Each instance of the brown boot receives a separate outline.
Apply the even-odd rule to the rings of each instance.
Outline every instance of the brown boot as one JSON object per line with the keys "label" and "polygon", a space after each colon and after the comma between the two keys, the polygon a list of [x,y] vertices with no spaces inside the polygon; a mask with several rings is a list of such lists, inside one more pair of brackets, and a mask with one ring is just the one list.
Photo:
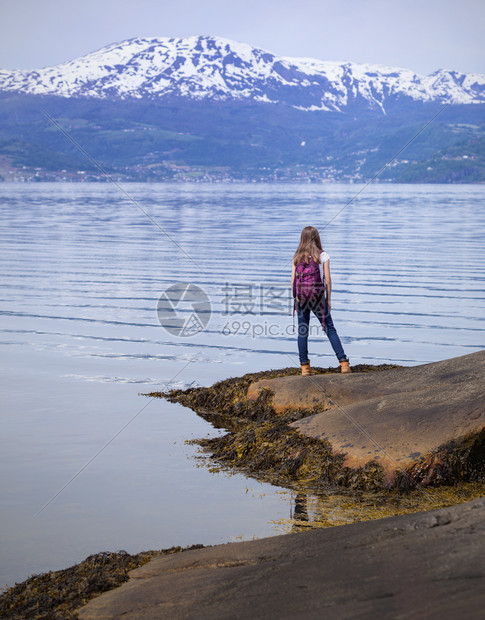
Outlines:
{"label": "brown boot", "polygon": [[310,362],[309,362],[305,364],[301,364],[302,377],[303,376],[308,376],[314,374],[310,367]]}
{"label": "brown boot", "polygon": [[351,370],[349,365],[349,361],[348,359],[344,359],[339,361],[341,368],[341,373],[344,374],[351,373]]}

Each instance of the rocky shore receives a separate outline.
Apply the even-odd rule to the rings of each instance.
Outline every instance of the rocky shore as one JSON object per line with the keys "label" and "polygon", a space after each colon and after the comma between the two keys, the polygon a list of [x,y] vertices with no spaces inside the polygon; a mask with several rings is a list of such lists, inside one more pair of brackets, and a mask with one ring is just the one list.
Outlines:
{"label": "rocky shore", "polygon": [[221,463],[259,478],[292,488],[304,481],[310,481],[309,490],[319,491],[334,487],[353,491],[406,490],[419,486],[450,484],[466,481],[485,481],[485,351],[425,365],[403,368],[387,366],[355,366],[351,375],[337,374],[334,369],[317,369],[317,375],[301,377],[296,368],[249,375],[220,382],[209,388],[196,388],[151,394],[184,404],[215,425],[229,431],[225,436],[199,441],[200,445]]}
{"label": "rocky shore", "polygon": [[304,377],[286,377],[262,380],[250,385],[246,397],[255,400],[265,389],[272,392],[271,402],[276,413],[302,407],[308,409],[320,408],[319,412],[291,424],[302,435],[327,441],[333,454],[344,455],[342,467],[354,470],[376,462],[382,469],[384,487],[409,486],[419,482],[422,486],[434,483],[451,483],[465,479],[475,479],[482,475],[485,461],[485,350],[472,354],[425,365],[390,370],[379,373]]}
{"label": "rocky shore", "polygon": [[327,616],[334,618],[482,618],[485,599],[485,497],[485,372],[485,351],[449,360],[408,368],[393,366],[355,366],[351,375],[339,375],[335,369],[316,369],[316,375],[302,378],[297,369],[274,370],[228,379],[209,387],[149,394],[184,404],[217,427],[226,429],[226,435],[196,441],[213,461],[225,467],[296,491],[303,520],[308,493],[322,498],[336,492],[360,509],[352,524],[335,527],[324,519],[319,529],[256,541],[187,550],[175,549],[137,554],[99,554],[70,569],[35,577],[10,589],[0,599],[0,614],[13,618],[76,618],[78,608],[93,596],[98,596],[78,612],[81,619],[116,618],[319,618]]}
{"label": "rocky shore", "polygon": [[483,559],[485,548],[485,498],[446,509],[246,542],[221,545],[158,558],[131,573],[128,583],[93,600],[78,613],[81,620],[116,618],[139,620],[193,618],[199,620],[272,618],[327,618],[338,619],[351,618],[370,619],[421,618],[447,620],[482,618],[485,601],[485,573]]}

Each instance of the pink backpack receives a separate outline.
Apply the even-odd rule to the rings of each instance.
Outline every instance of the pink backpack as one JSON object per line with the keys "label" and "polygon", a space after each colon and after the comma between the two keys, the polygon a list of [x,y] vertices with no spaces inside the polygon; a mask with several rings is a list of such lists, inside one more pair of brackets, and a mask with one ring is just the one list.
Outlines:
{"label": "pink backpack", "polygon": [[301,262],[296,266],[295,277],[293,283],[293,290],[294,304],[293,317],[295,312],[297,301],[303,309],[309,306],[314,306],[321,302],[322,306],[322,315],[324,318],[325,294],[325,282],[321,278],[319,265],[310,256],[309,263]]}

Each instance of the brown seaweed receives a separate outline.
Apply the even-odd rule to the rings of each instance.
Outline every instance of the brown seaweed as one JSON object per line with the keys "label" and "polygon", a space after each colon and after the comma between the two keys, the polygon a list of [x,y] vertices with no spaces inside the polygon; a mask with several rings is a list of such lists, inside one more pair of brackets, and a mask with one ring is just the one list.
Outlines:
{"label": "brown seaweed", "polygon": [[15,620],[33,619],[38,620],[73,619],[77,617],[75,610],[80,608],[97,595],[114,588],[128,580],[128,572],[146,563],[153,557],[181,552],[187,549],[200,548],[204,545],[195,545],[186,549],[178,547],[157,551],[148,551],[132,555],[124,551],[115,552],[102,552],[90,556],[80,563],[64,570],[54,571],[32,576],[26,580],[10,588],[0,596],[0,617]]}
{"label": "brown seaweed", "polygon": [[[223,428],[229,432],[221,437],[193,440],[218,463],[228,469],[236,469],[259,480],[288,488],[319,493],[337,489],[345,493],[381,492],[385,478],[382,466],[374,459],[359,468],[344,467],[344,455],[333,453],[328,442],[303,435],[290,426],[291,422],[322,411],[322,404],[312,409],[289,410],[276,415],[272,405],[272,391],[263,388],[256,400],[248,400],[245,395],[250,384],[261,379],[300,374],[297,368],[284,368],[245,375],[220,381],[212,386],[151,393],[151,397],[162,397],[189,407],[218,428]],[[407,471],[396,472],[391,487],[401,492],[408,492],[417,486],[455,484],[461,482],[485,482],[485,431],[439,447]],[[399,367],[395,365],[359,365],[354,367],[355,372],[375,372]],[[339,372],[336,368],[315,368],[318,375]]]}

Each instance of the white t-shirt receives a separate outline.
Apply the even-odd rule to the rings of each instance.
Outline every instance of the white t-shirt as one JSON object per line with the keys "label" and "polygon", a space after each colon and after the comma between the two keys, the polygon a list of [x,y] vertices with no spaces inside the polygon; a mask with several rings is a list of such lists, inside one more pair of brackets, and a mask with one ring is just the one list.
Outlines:
{"label": "white t-shirt", "polygon": [[326,251],[322,251],[320,257],[320,261],[319,265],[320,275],[323,283],[324,279],[324,275],[323,268],[324,263],[328,261],[330,257],[329,256]]}

